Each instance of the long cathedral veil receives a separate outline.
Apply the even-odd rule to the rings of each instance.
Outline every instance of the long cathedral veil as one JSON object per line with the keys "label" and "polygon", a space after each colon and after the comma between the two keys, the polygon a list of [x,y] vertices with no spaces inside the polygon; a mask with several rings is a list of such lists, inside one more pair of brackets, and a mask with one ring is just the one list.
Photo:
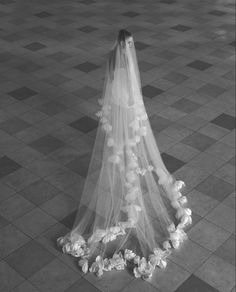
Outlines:
{"label": "long cathedral veil", "polygon": [[125,44],[121,45],[117,39],[110,52],[107,62],[103,93],[98,102],[101,108],[96,114],[99,119],[99,124],[89,166],[80,201],[76,218],[71,232],[57,240],[58,244],[64,252],[79,258],[79,264],[84,272],[94,272],[99,276],[112,269],[122,269],[128,266],[132,268],[135,276],[145,279],[151,276],[156,265],[162,268],[166,266],[165,258],[169,255],[172,247],[177,248],[182,241],[187,237],[183,229],[186,225],[191,224],[191,210],[185,207],[186,197],[181,194],[180,190],[184,186],[184,182],[176,180],[168,171],[163,162],[150,125],[143,101],[140,78],[134,41],[131,46]]}

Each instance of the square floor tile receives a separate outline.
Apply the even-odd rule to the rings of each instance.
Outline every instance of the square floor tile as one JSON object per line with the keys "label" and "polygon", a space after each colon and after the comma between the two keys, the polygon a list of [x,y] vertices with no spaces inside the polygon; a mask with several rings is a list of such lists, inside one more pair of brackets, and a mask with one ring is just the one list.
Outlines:
{"label": "square floor tile", "polygon": [[83,26],[77,29],[79,30],[86,33],[90,33],[98,29],[98,28],[92,26],[86,25],[87,26]]}
{"label": "square floor tile", "polygon": [[182,143],[190,146],[197,149],[197,150],[202,151],[206,150],[209,147],[216,142],[216,140],[200,133],[198,132],[196,132],[188,136],[181,141]]}
{"label": "square floor tile", "polygon": [[85,178],[87,175],[88,170],[91,157],[91,153],[89,152],[73,160],[67,164],[65,166],[76,173]]}
{"label": "square floor tile", "polygon": [[215,224],[219,226],[232,233],[235,231],[235,211],[231,208],[221,203],[221,204],[218,205],[205,216],[206,219]]}
{"label": "square floor tile", "polygon": [[167,259],[167,266],[165,269],[161,269],[157,268],[155,269],[152,277],[148,282],[155,287],[161,291],[175,291],[182,283],[186,281],[186,280],[190,275],[190,273],[185,270],[178,265]]}
{"label": "square floor tile", "polygon": [[74,211],[70,214],[61,220],[60,222],[68,228],[70,229],[72,228],[77,214],[77,210],[75,211]]}
{"label": "square floor tile", "polygon": [[51,216],[52,216],[58,220],[60,220],[64,218],[64,217],[68,215],[78,207],[77,205],[78,203],[68,195],[67,196],[62,193],[59,194],[53,198],[47,201],[39,207],[41,208]]}
{"label": "square floor tile", "polygon": [[181,111],[188,113],[190,113],[198,109],[200,106],[199,104],[184,98],[181,99],[172,104],[171,106]]}
{"label": "square floor tile", "polygon": [[196,189],[201,192],[219,201],[223,201],[228,195],[232,193],[234,189],[233,185],[230,184],[212,175],[210,175],[210,176],[197,186]]}
{"label": "square floor tile", "polygon": [[210,285],[217,289],[221,292],[229,292],[234,287],[235,283],[235,267],[230,264],[226,262],[222,259],[214,255],[212,255],[194,274],[206,282]]}
{"label": "square floor tile", "polygon": [[23,47],[31,51],[36,51],[40,50],[44,48],[46,48],[46,46],[42,44],[37,42],[32,42],[34,43],[31,43]]}
{"label": "square floor tile", "polygon": [[36,205],[40,205],[46,201],[47,201],[50,199],[51,199],[58,194],[59,190],[44,180],[42,179],[40,179],[33,183],[28,186],[21,191],[20,194],[29,201]]}
{"label": "square floor tile", "polygon": [[140,14],[133,11],[129,11],[121,14],[128,17],[132,17],[130,18],[138,16]]}
{"label": "square floor tile", "polygon": [[135,48],[136,50],[141,51],[149,47],[149,45],[145,43],[139,41],[135,41]]}
{"label": "square floor tile", "polygon": [[162,78],[171,82],[175,84],[178,84],[183,82],[188,79],[188,76],[185,75],[177,72],[171,71],[173,72],[171,72],[164,76]]}
{"label": "square floor tile", "polygon": [[32,240],[33,241],[31,241],[12,253],[5,259],[8,264],[13,268],[21,275],[26,278],[28,278],[35,273],[45,266],[47,264],[51,262],[55,257],[43,247],[43,246]]}
{"label": "square floor tile", "polygon": [[49,134],[48,134],[34,141],[29,144],[28,145],[41,153],[46,155],[64,146],[65,144],[64,142],[56,138]]}
{"label": "square floor tile", "polygon": [[150,124],[152,129],[158,132],[160,132],[170,126],[172,122],[168,119],[164,118],[160,116],[158,116],[155,114],[153,114],[149,119]]}
{"label": "square floor tile", "polygon": [[224,242],[214,253],[217,256],[221,258],[227,262],[235,266],[235,240],[234,236],[232,236]]}
{"label": "square floor tile", "polygon": [[39,234],[44,231],[48,228],[53,225],[57,222],[54,218],[50,216],[39,208],[35,208],[23,216],[14,221],[14,225],[15,225],[23,232],[29,236],[33,238],[37,236]]}
{"label": "square floor tile", "polygon": [[73,91],[73,94],[85,100],[87,100],[98,95],[99,91],[89,86],[84,86],[84,87],[77,89],[79,90]]}
{"label": "square floor tile", "polygon": [[88,73],[95,70],[99,68],[99,66],[95,64],[89,62],[85,62],[83,63],[82,63],[73,67],[74,68],[86,73]]}
{"label": "square floor tile", "polygon": [[185,165],[185,162],[182,161],[166,153],[162,153],[161,156],[163,160],[165,165],[169,172],[173,173],[174,172],[180,168],[184,165]]}
{"label": "square floor tile", "polygon": [[230,237],[231,233],[206,220],[202,219],[188,231],[188,235],[190,239],[204,248],[208,250],[213,252],[216,250]]}
{"label": "square floor tile", "polygon": [[159,95],[164,92],[163,90],[155,87],[153,86],[147,85],[143,87],[142,90],[143,95],[147,97],[152,98]]}
{"label": "square floor tile", "polygon": [[213,10],[209,12],[208,13],[208,14],[216,16],[222,16],[226,14],[226,12],[218,10]]}
{"label": "square floor tile", "polygon": [[22,277],[13,269],[4,261],[0,261],[0,291],[5,292],[5,291],[9,291],[18,285],[23,281],[24,281],[24,278]]}
{"label": "square floor tile", "polygon": [[22,101],[39,93],[27,87],[24,86],[22,87],[10,92],[8,92],[8,96],[9,95],[20,101]]}
{"label": "square floor tile", "polygon": [[199,245],[188,239],[188,240],[183,243],[182,244],[180,248],[173,251],[171,255],[171,260],[182,267],[186,270],[192,273],[198,268],[199,268],[202,263],[211,255],[211,251],[207,250]]}
{"label": "square floor tile", "polygon": [[34,15],[40,18],[44,18],[52,16],[53,14],[50,13],[46,11],[41,11],[43,12],[40,12]]}
{"label": "square floor tile", "polygon": [[23,233],[13,225],[11,224],[10,224],[2,228],[1,229],[1,239],[0,252],[0,256],[1,258],[5,257],[11,253],[27,243],[30,239],[30,238]]}
{"label": "square floor tile", "polygon": [[66,110],[67,108],[66,106],[60,103],[54,101],[50,101],[48,102],[43,104],[38,107],[37,106],[37,111],[38,110],[50,116],[53,116]]}
{"label": "square floor tile", "polygon": [[18,194],[16,194],[3,201],[0,205],[0,214],[6,218],[7,220],[12,221],[28,212],[33,208],[35,207],[34,204],[31,203],[27,200]]}
{"label": "square floor tile", "polygon": [[235,129],[235,117],[232,116],[224,113],[220,115],[219,116],[212,120],[211,119],[211,123],[215,124],[226,129],[231,130]]}
{"label": "square floor tile", "polygon": [[71,286],[67,289],[66,288],[65,292],[76,292],[80,291],[93,292],[99,292],[102,290],[99,290],[91,284],[89,283],[90,282],[81,277],[78,281],[77,281]]}
{"label": "square floor tile", "polygon": [[187,31],[191,29],[191,27],[179,24],[170,28],[178,31],[183,32]]}
{"label": "square floor tile", "polygon": [[21,168],[22,168],[22,166],[13,160],[6,156],[4,156],[0,158],[0,179],[6,176],[11,173],[12,173]]}
{"label": "square floor tile", "polygon": [[72,127],[84,133],[87,133],[97,128],[98,126],[98,121],[95,120],[87,116],[85,116],[69,124]]}
{"label": "square floor tile", "polygon": [[17,117],[14,117],[0,124],[0,129],[1,129],[10,134],[15,134],[28,128],[32,125],[28,123],[21,119]]}
{"label": "square floor tile", "polygon": [[203,292],[218,292],[220,291],[216,289],[204,281],[194,275],[191,275],[188,279],[175,290],[175,292],[198,292],[202,291]]}
{"label": "square floor tile", "polygon": [[226,89],[219,86],[215,84],[212,84],[208,83],[204,85],[197,90],[198,93],[209,96],[215,98],[219,96],[221,94],[226,91]]}
{"label": "square floor tile", "polygon": [[48,264],[30,278],[30,282],[35,286],[42,291],[60,292],[64,291],[69,287],[81,277],[79,273],[77,273],[70,268],[59,260],[55,259]]}
{"label": "square floor tile", "polygon": [[203,71],[207,69],[213,65],[211,64],[200,60],[196,60],[188,64],[187,65],[187,66],[197,70]]}
{"label": "square floor tile", "polygon": [[39,290],[35,287],[28,281],[25,281],[23,282],[12,290],[10,291],[13,292],[39,292]]}

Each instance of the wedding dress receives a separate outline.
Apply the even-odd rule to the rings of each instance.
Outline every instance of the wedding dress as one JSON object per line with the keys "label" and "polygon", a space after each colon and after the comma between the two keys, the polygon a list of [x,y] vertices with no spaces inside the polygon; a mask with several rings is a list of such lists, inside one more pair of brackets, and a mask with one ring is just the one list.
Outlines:
{"label": "wedding dress", "polygon": [[145,108],[142,95],[139,71],[134,43],[131,47],[127,46],[122,46],[116,41],[110,52],[107,65],[102,97],[97,101],[101,107],[96,114],[99,120],[95,142],[74,225],[71,232],[57,239],[58,246],[62,248],[63,252],[79,258],[78,263],[84,273],[95,272],[97,276],[102,276],[104,271],[109,271],[113,269],[120,270],[125,268],[132,269],[135,276],[145,279],[150,278],[156,266],[164,269],[167,263],[166,258],[171,252],[171,248],[178,248],[181,242],[187,238],[184,227],[191,223],[191,209],[184,207],[188,199],[180,193],[185,182],[176,180],[168,171],[163,162],[154,137]]}

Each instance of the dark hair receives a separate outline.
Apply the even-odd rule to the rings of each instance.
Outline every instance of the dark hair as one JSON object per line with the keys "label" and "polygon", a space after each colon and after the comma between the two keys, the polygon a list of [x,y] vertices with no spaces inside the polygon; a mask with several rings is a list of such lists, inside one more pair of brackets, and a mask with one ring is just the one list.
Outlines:
{"label": "dark hair", "polygon": [[119,44],[122,44],[122,42],[124,43],[127,38],[132,37],[132,33],[124,29],[120,29],[118,35],[117,39]]}

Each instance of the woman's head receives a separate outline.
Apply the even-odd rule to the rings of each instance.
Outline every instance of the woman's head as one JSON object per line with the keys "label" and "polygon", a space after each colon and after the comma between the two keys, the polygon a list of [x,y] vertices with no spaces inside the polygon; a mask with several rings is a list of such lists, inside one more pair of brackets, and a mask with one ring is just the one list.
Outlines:
{"label": "woman's head", "polygon": [[118,34],[117,40],[119,45],[123,48],[126,46],[131,47],[132,47],[133,43],[133,39],[132,34],[128,31],[124,29],[121,29]]}

